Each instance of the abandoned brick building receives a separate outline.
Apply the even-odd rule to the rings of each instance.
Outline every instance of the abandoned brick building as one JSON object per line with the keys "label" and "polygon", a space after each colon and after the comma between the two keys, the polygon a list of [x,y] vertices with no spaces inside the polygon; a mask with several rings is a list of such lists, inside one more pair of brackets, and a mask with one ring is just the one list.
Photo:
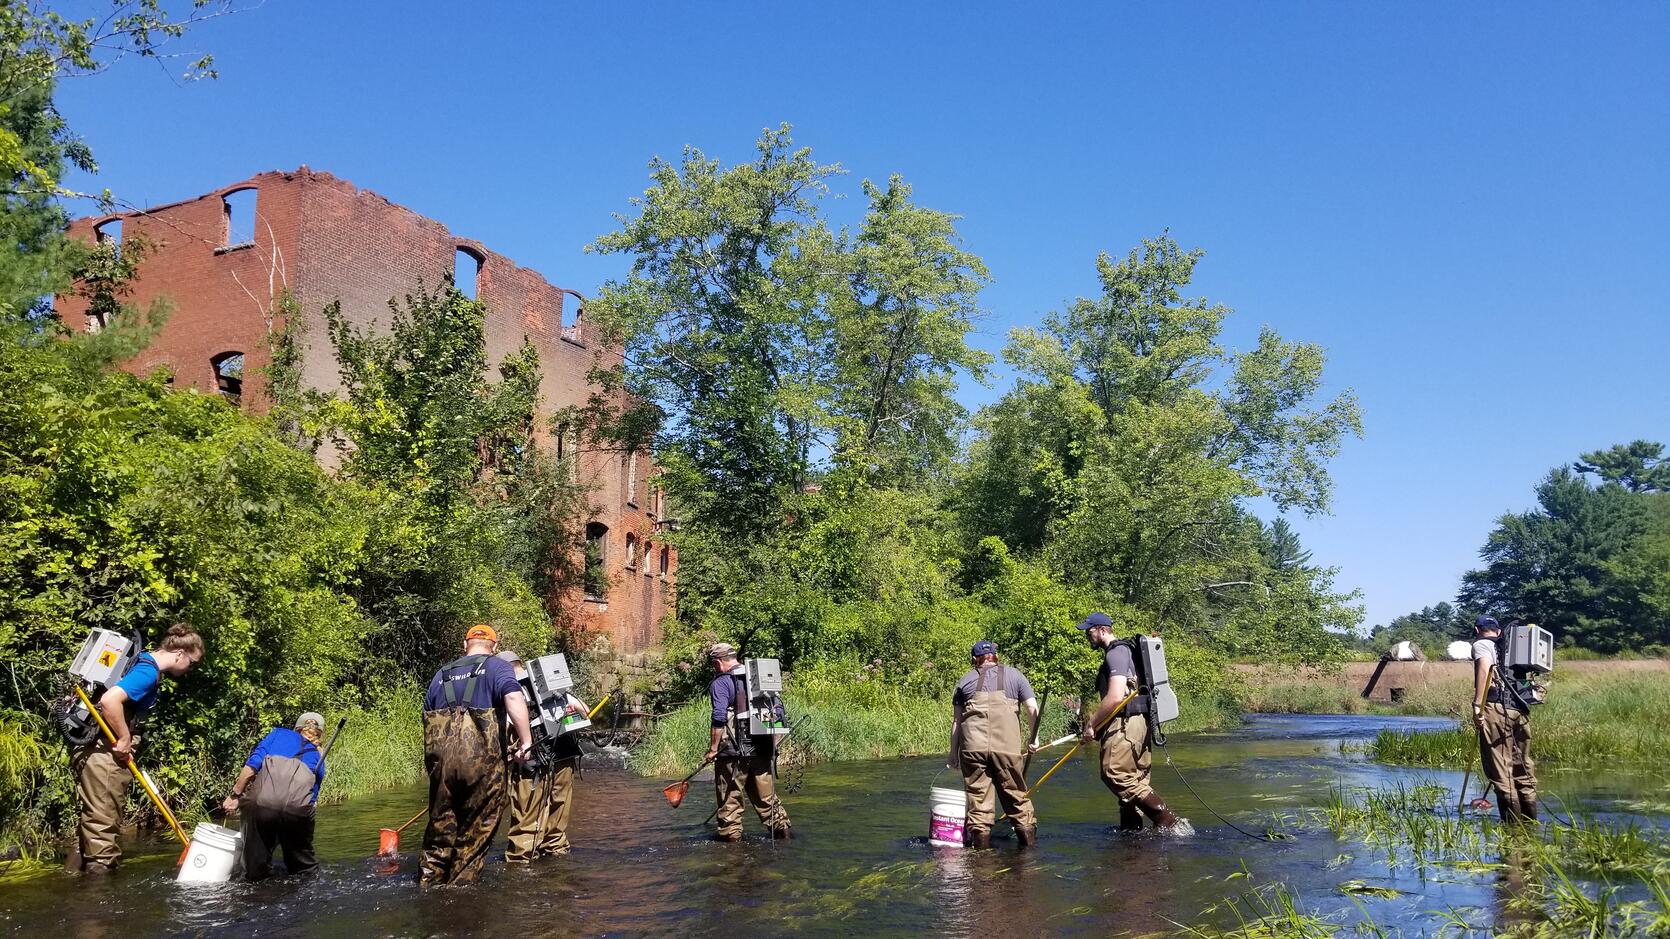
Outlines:
{"label": "abandoned brick building", "polygon": [[[292,172],[270,171],[197,197],[140,212],[77,220],[69,229],[76,238],[118,240],[142,233],[151,244],[129,301],[140,305],[165,297],[174,308],[159,337],[127,367],[142,374],[166,366],[176,387],[222,394],[240,407],[259,410],[267,405],[256,377],[266,360],[275,300],[286,288],[297,298],[310,337],[326,336],[322,309],[337,300],[347,320],[363,327],[388,321],[388,301],[455,270],[460,289],[484,302],[490,311],[485,327],[488,360],[496,363],[531,339],[542,363],[541,406],[546,412],[586,403],[592,389],[586,380],[600,342],[598,331],[583,321],[580,293],[561,287],[431,220],[350,183],[304,167]],[[590,487],[587,585],[559,600],[586,629],[607,635],[619,652],[635,652],[660,642],[659,622],[672,603],[677,556],[659,537],[669,524],[649,455],[587,445],[559,429],[550,442],[560,450],[572,447],[577,478]],[[302,378],[308,386],[329,391],[339,386],[338,368],[328,342],[311,341],[303,357]],[[84,302],[67,296],[58,300],[58,314],[68,326],[97,330]],[[618,362],[619,350],[602,350]]]}

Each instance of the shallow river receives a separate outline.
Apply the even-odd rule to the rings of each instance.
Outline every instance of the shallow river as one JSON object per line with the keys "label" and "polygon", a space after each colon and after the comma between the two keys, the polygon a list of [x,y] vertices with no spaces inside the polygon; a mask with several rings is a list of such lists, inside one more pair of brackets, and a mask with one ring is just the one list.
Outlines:
{"label": "shallow river", "polygon": [[[419,827],[406,831],[398,870],[388,873],[371,859],[380,826],[399,823],[423,804],[420,789],[395,791],[320,810],[318,848],[326,870],[317,880],[188,888],[171,882],[177,849],[159,841],[132,847],[122,873],[97,881],[59,874],[0,887],[0,931],[49,937],[130,937],[154,935],[376,936],[893,935],[908,933],[998,936],[1143,934],[1222,917],[1204,909],[1255,884],[1281,880],[1300,893],[1302,906],[1354,920],[1363,913],[1337,886],[1353,878],[1406,891],[1400,898],[1357,900],[1377,922],[1416,932],[1437,923],[1429,911],[1455,908],[1477,926],[1490,923],[1504,892],[1491,878],[1424,879],[1417,869],[1387,867],[1377,852],[1297,819],[1326,800],[1331,788],[1432,780],[1456,788],[1461,774],[1385,768],[1340,751],[1342,742],[1365,739],[1383,727],[1445,726],[1442,720],[1356,716],[1257,716],[1230,732],[1174,735],[1155,761],[1155,785],[1198,831],[1187,838],[1118,834],[1116,805],[1082,755],[1037,793],[1041,845],[1023,855],[1007,837],[991,852],[930,848],[926,843],[928,792],[941,761],[925,758],[810,767],[800,791],[786,798],[797,836],[791,843],[769,843],[750,813],[748,842],[738,846],[712,843],[703,819],[712,808],[711,783],[694,785],[682,808],[671,810],[658,791],[663,782],[637,779],[610,765],[607,753],[591,756],[578,795],[571,856],[510,868],[495,858],[476,887],[419,892],[413,880]],[[1565,773],[1545,772],[1543,788],[1573,808],[1665,824],[1652,810],[1670,799],[1670,784],[1661,773]],[[1200,799],[1243,828],[1258,834],[1280,818],[1295,837],[1281,843],[1249,839],[1212,816]]]}

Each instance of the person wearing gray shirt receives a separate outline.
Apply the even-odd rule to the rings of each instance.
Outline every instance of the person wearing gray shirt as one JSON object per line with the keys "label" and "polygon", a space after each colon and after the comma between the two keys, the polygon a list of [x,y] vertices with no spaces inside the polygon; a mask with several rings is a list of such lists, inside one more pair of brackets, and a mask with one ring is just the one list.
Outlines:
{"label": "person wearing gray shirt", "polygon": [[995,643],[981,639],[971,648],[971,668],[958,682],[953,697],[953,720],[948,768],[960,769],[964,778],[966,798],[965,828],[970,847],[990,848],[990,830],[996,819],[996,803],[1000,803],[1013,826],[1021,848],[1036,844],[1036,823],[1033,807],[1027,793],[1023,755],[1030,745],[1022,740],[1016,706],[1025,706],[1031,719],[1026,740],[1031,741],[1035,736],[1041,711],[1032,688],[1021,671],[998,663]]}

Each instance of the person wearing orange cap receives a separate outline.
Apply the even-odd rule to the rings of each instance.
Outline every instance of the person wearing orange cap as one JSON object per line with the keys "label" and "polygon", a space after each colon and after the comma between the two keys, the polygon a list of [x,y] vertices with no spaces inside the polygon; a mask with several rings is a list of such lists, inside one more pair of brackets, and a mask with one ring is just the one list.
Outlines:
{"label": "person wearing orange cap", "polygon": [[516,738],[511,758],[525,763],[533,747],[527,702],[510,663],[496,657],[497,633],[490,625],[473,625],[466,633],[462,657],[442,667],[431,680],[423,705],[425,761],[429,779],[429,820],[425,830],[419,880],[423,886],[468,883],[478,875],[498,828],[505,790],[503,725],[507,720]]}

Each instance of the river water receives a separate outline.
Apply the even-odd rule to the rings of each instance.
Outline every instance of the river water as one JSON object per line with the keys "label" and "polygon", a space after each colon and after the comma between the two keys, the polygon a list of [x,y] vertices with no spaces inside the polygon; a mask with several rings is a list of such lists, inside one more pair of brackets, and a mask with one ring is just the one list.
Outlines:
{"label": "river water", "polygon": [[[325,872],[315,880],[187,887],[171,881],[177,848],[159,840],[131,847],[124,870],[112,878],[88,879],[59,873],[0,888],[0,928],[11,934],[60,937],[179,935],[340,936],[581,936],[1112,935],[1163,932],[1229,915],[1211,906],[1256,884],[1282,881],[1299,894],[1301,906],[1351,921],[1367,915],[1416,933],[1437,925],[1432,910],[1457,909],[1480,927],[1493,922],[1506,890],[1490,877],[1435,879],[1417,869],[1387,867],[1382,854],[1298,820],[1336,788],[1433,781],[1458,788],[1461,774],[1379,767],[1341,749],[1386,727],[1413,729],[1450,723],[1433,719],[1365,716],[1255,716],[1231,732],[1174,735],[1155,760],[1155,785],[1197,829],[1191,837],[1119,834],[1115,803],[1097,779],[1093,759],[1078,757],[1037,792],[1041,846],[1022,854],[1008,838],[989,852],[927,846],[928,791],[942,760],[925,758],[813,766],[787,801],[797,835],[792,842],[769,842],[750,813],[748,841],[738,846],[713,843],[703,819],[712,807],[711,784],[696,783],[680,809],[669,809],[655,781],[638,779],[611,765],[608,753],[590,756],[578,795],[571,856],[510,868],[495,858],[475,887],[420,891],[414,884],[419,827],[407,830],[397,870],[372,860],[379,828],[408,818],[424,802],[421,789],[393,791],[320,810],[318,845]],[[1670,784],[1660,772],[1594,774],[1545,772],[1544,788],[1573,808],[1664,824],[1652,808],[1670,800]],[[1403,891],[1397,898],[1352,900],[1337,889],[1352,878]],[[1255,835],[1275,823],[1294,835],[1280,842],[1249,839],[1212,816],[1206,804]],[[958,785],[949,772],[939,784]]]}

